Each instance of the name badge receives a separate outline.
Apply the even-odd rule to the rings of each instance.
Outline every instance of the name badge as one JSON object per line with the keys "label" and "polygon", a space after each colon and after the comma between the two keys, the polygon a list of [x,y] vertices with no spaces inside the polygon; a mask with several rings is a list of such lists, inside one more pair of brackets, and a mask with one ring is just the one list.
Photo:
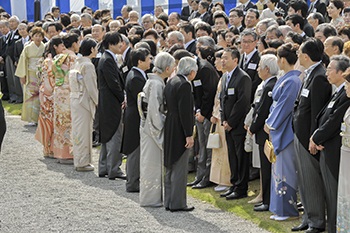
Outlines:
{"label": "name badge", "polygon": [[227,92],[229,96],[230,95],[234,95],[234,88],[228,88]]}
{"label": "name badge", "polygon": [[19,39],[19,37],[20,36],[16,35],[15,34],[14,39],[18,40],[16,39]]}
{"label": "name badge", "polygon": [[251,63],[248,64],[248,69],[256,70],[257,66],[257,64]]}
{"label": "name badge", "polygon": [[313,10],[313,13],[316,13],[317,11],[317,9],[315,7]]}
{"label": "name badge", "polygon": [[128,67],[126,66],[122,68],[122,72],[125,73],[128,71]]}
{"label": "name badge", "polygon": [[194,80],[193,83],[195,87],[202,86],[201,80]]}
{"label": "name badge", "polygon": [[258,97],[257,99],[256,97],[255,103],[259,103],[261,98],[262,97]]}
{"label": "name badge", "polygon": [[96,58],[101,58],[102,54],[99,52],[98,54],[97,52]]}
{"label": "name badge", "polygon": [[341,125],[341,132],[346,132],[346,124],[343,122]]}
{"label": "name badge", "polygon": [[327,109],[328,108],[333,108],[335,101],[331,101],[328,105]]}
{"label": "name badge", "polygon": [[308,98],[309,92],[309,90],[304,88],[303,90],[302,88],[301,96],[306,97],[304,98]]}

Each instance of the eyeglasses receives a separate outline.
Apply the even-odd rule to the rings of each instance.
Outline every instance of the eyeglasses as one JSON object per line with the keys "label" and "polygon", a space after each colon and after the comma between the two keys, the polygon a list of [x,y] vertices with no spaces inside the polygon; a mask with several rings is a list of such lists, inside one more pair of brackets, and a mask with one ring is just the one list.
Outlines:
{"label": "eyeglasses", "polygon": [[256,41],[250,40],[242,40],[241,43],[244,44],[250,44]]}

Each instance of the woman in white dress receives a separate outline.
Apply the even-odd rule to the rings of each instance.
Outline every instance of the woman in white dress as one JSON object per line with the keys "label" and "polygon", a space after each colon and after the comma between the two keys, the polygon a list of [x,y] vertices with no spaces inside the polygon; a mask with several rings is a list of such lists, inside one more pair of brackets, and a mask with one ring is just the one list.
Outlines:
{"label": "woman in white dress", "polygon": [[175,60],[168,52],[161,52],[155,57],[153,72],[155,73],[148,74],[149,79],[147,81],[143,89],[143,93],[139,94],[138,102],[139,112],[141,117],[140,132],[140,165],[140,206],[158,207],[162,207],[162,178],[163,164],[162,160],[163,156],[163,130],[165,119],[165,114],[163,92],[165,86],[164,79],[170,76],[174,69],[175,65]]}

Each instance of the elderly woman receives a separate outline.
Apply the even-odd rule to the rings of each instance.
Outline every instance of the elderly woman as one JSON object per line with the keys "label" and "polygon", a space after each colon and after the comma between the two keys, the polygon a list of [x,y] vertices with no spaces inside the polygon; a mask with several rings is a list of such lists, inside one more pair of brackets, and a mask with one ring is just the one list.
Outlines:
{"label": "elderly woman", "polygon": [[170,76],[174,69],[175,65],[175,60],[168,52],[161,52],[155,57],[153,72],[155,73],[147,74],[149,78],[143,89],[144,97],[143,101],[148,105],[142,108],[142,102],[139,97],[138,105],[141,118],[140,133],[140,147],[141,151],[140,156],[140,164],[143,164],[140,168],[140,205],[145,206],[158,207],[162,206],[162,172],[163,168],[162,164],[163,152],[163,131],[165,119],[165,113],[163,95],[163,91],[165,86],[164,79]]}
{"label": "elderly woman", "polygon": [[282,221],[294,216],[299,216],[296,203],[297,199],[296,193],[297,185],[297,180],[295,164],[295,155],[293,139],[294,139],[292,127],[292,114],[295,101],[301,86],[301,82],[299,78],[300,71],[294,70],[294,66],[298,58],[297,55],[298,46],[287,43],[277,50],[279,68],[284,71],[284,75],[277,80],[272,92],[272,98],[273,102],[270,109],[270,114],[266,121],[264,129],[270,136],[277,158],[276,162],[272,164],[271,175],[271,192],[269,209],[273,214],[270,218],[278,221]]}
{"label": "elderly woman", "polygon": [[272,91],[277,80],[277,75],[279,71],[279,67],[277,63],[277,56],[270,54],[262,55],[257,72],[258,71],[259,76],[262,80],[262,86],[261,95],[256,101],[255,99],[252,123],[248,130],[249,134],[255,134],[255,140],[259,147],[259,151],[261,174],[261,179],[262,183],[261,187],[262,191],[262,205],[254,207],[254,211],[266,211],[269,209],[270,199],[271,170],[271,164],[265,155],[264,150],[264,145],[267,138],[268,140],[268,134],[264,130],[264,124],[269,114],[269,110],[272,103]]}
{"label": "elderly woman", "polygon": [[97,78],[94,66],[91,61],[92,58],[96,57],[98,51],[96,47],[97,43],[92,39],[89,38],[82,41],[79,52],[83,57],[77,58],[74,68],[70,71],[69,78],[69,82],[71,90],[70,94],[70,98],[72,129],[71,136],[72,134],[72,142],[74,158],[74,164],[76,171],[93,171],[94,167],[91,165],[92,145],[92,126],[96,108],[98,101]]}

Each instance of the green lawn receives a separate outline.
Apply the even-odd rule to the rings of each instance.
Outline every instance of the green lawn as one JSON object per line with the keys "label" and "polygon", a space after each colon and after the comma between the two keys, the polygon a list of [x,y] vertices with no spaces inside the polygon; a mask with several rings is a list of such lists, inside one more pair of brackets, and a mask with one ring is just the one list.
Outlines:
{"label": "green lawn", "polygon": [[22,104],[9,104],[8,101],[2,101],[2,104],[5,110],[9,113],[13,115],[21,115],[22,109]]}
{"label": "green lawn", "polygon": [[[247,202],[255,197],[259,192],[259,180],[254,181],[249,183],[248,196],[250,197],[237,200],[232,200],[228,201],[224,198],[220,198],[220,193],[214,191],[214,187],[211,187],[203,189],[197,189],[187,188],[188,194],[195,198],[199,199],[205,202],[212,204],[217,207],[225,211],[233,213],[245,219],[252,221],[260,227],[265,229],[271,232],[282,233],[291,232],[291,228],[300,224],[301,219],[296,219],[280,222],[273,220],[268,219],[273,214],[270,212],[257,212],[253,211],[254,204],[248,204]],[[192,173],[188,177],[189,182],[193,181],[196,175]]]}

